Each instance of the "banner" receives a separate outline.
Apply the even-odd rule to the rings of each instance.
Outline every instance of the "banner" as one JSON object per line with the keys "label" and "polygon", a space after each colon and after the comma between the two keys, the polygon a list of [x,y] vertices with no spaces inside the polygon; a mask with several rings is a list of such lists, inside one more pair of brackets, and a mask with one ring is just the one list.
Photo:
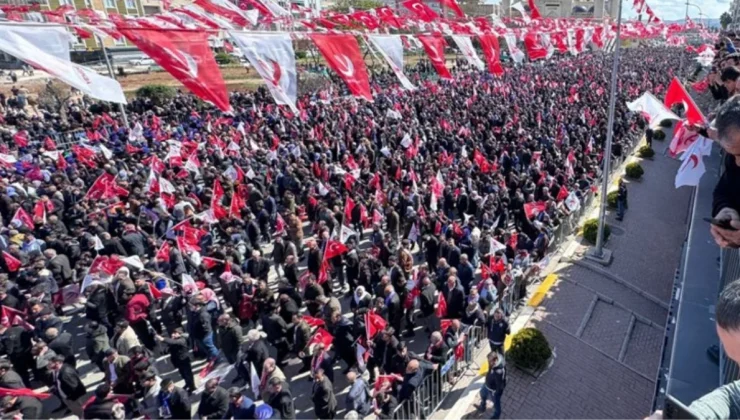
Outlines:
{"label": "banner", "polygon": [[299,113],[296,107],[297,89],[297,81],[295,55],[290,34],[285,33],[279,34],[250,34],[232,31],[228,33],[252,65],[264,80],[277,104],[289,106],[294,113]]}
{"label": "banner", "polygon": [[[94,71],[66,60],[61,59],[44,51],[25,39],[20,33],[16,31],[16,27],[6,26],[0,26],[0,50],[44,71],[90,96],[100,100],[125,104],[126,100],[120,84],[115,80],[100,75]],[[42,32],[46,29],[36,27],[35,29]],[[49,35],[55,38],[55,31]]]}
{"label": "banner", "polygon": [[505,40],[506,40],[507,46],[509,50],[509,54],[512,60],[517,64],[521,64],[524,58],[524,54],[516,45],[516,36],[512,33],[507,33],[503,35]]}
{"label": "banner", "polygon": [[360,97],[372,102],[373,98],[371,93],[367,71],[359,46],[355,37],[349,34],[312,34],[311,38],[331,68],[343,79],[351,93],[355,96]]}
{"label": "banner", "polygon": [[398,78],[404,89],[409,90],[414,90],[416,89],[403,72],[404,61],[403,58],[404,54],[402,41],[400,35],[368,35],[368,39],[389,65]]}
{"label": "banner", "polygon": [[169,31],[150,29],[125,29],[119,28],[120,32],[143,52],[200,98],[213,104],[223,111],[231,111],[229,99],[225,84],[208,43],[208,33],[200,31]]}
{"label": "banner", "polygon": [[428,23],[436,20],[440,17],[437,13],[428,6],[421,1],[423,0],[407,0],[401,3],[401,4],[415,15],[421,20]]}
{"label": "banner", "polygon": [[255,9],[250,10],[248,11],[240,9],[237,5],[227,0],[195,0],[194,3],[199,6],[207,12],[225,17],[239,26],[257,25],[257,21],[259,12]]}
{"label": "banner", "polygon": [[452,79],[451,75],[445,64],[445,58],[444,51],[446,44],[443,37],[439,36],[421,35],[417,37],[422,44],[430,60],[441,78]]}
{"label": "banner", "polygon": [[487,34],[479,35],[479,40],[488,65],[489,72],[495,75],[502,75],[504,71],[500,61],[500,47],[497,35]]}
{"label": "banner", "polygon": [[481,59],[478,56],[472,44],[471,38],[467,36],[452,35],[451,37],[466,59],[470,65],[476,68],[480,71],[484,70],[485,66]]}
{"label": "banner", "polygon": [[64,28],[60,26],[53,26],[45,27],[35,26],[7,25],[6,27],[36,47],[50,55],[65,61],[71,61],[70,50],[70,45],[71,37],[69,32]]}

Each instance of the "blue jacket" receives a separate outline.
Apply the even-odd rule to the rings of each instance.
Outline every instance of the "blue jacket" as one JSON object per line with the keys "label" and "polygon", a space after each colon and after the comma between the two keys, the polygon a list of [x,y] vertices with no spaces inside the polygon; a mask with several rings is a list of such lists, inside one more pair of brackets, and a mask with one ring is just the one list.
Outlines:
{"label": "blue jacket", "polygon": [[365,416],[370,413],[372,407],[369,398],[369,393],[365,381],[361,378],[357,378],[352,385],[346,398],[346,408],[356,411],[363,416]]}

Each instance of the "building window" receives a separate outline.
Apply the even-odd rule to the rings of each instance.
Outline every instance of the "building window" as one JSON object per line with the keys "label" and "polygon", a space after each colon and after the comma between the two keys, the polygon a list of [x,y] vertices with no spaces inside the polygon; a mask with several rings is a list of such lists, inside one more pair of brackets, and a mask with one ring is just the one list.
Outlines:
{"label": "building window", "polygon": [[59,5],[73,5],[73,1],[71,0],[59,0]]}
{"label": "building window", "polygon": [[116,9],[115,1],[113,0],[104,0],[104,4],[107,9]]}
{"label": "building window", "polygon": [[130,10],[136,10],[136,4],[135,0],[125,0],[125,4],[127,9]]}
{"label": "building window", "polygon": [[125,45],[125,39],[126,38],[122,37],[119,39],[115,39],[114,37],[114,44],[117,46],[121,46]]}

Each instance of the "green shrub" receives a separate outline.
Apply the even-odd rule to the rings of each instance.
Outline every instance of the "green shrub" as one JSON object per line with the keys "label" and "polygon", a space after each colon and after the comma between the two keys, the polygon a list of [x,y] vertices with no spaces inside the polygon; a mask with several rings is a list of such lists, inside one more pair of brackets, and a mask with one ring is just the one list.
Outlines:
{"label": "green shrub", "polygon": [[638,151],[638,156],[642,158],[652,158],[655,154],[654,150],[650,147],[646,145],[641,147]]}
{"label": "green shrub", "polygon": [[671,128],[673,125],[673,120],[671,119],[665,119],[660,121],[659,126],[663,128]]}
{"label": "green shrub", "polygon": [[[596,244],[597,240],[598,230],[598,219],[594,218],[588,220],[584,223],[583,232],[583,237],[591,243]],[[610,227],[607,223],[604,228],[604,241],[608,240],[611,233]],[[616,207],[616,197],[614,206]]]}
{"label": "green shrub", "polygon": [[552,351],[548,342],[544,335],[538,330],[534,328],[526,328],[521,330],[513,336],[510,349],[507,354],[516,366],[525,369],[540,369],[544,367],[552,355]]}
{"label": "green shrub", "polygon": [[234,57],[227,53],[222,52],[215,54],[215,59],[217,63],[221,65],[230,64],[234,63],[236,61],[235,57]]}
{"label": "green shrub", "polygon": [[636,179],[640,179],[644,173],[644,170],[640,164],[635,162],[634,162],[627,164],[625,169],[626,175],[629,178]]}
{"label": "green shrub", "polygon": [[136,97],[145,98],[149,99],[157,105],[161,106],[171,101],[176,96],[176,91],[173,87],[162,85],[144,85],[136,91]]}
{"label": "green shrub", "polygon": [[655,130],[653,134],[653,140],[657,140],[660,141],[665,140],[666,136],[665,132],[662,130]]}
{"label": "green shrub", "polygon": [[607,203],[609,208],[616,208],[617,206],[618,191],[612,191],[607,194]]}
{"label": "green shrub", "polygon": [[295,54],[296,59],[305,59],[307,56],[307,52],[305,51],[296,51]]}

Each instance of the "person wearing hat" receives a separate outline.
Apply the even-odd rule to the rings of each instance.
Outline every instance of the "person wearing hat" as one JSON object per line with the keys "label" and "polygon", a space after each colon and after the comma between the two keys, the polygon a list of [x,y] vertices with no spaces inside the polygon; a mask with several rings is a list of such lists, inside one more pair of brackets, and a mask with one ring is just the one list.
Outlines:
{"label": "person wearing hat", "polygon": [[179,419],[189,419],[192,417],[190,400],[187,392],[181,388],[177,387],[172,379],[164,379],[161,383],[160,391],[158,396],[159,410],[159,418],[166,419],[166,418]]}
{"label": "person wearing hat", "polygon": [[4,416],[12,415],[14,419],[16,415],[20,415],[22,419],[38,419],[42,418],[43,410],[43,406],[39,399],[29,396],[17,396],[7,395],[2,398],[1,402]]}
{"label": "person wearing hat", "polygon": [[185,389],[190,393],[194,392],[196,388],[191,361],[192,356],[186,339],[183,335],[183,330],[180,326],[173,329],[169,338],[163,337],[159,335],[154,336],[156,340],[163,343],[167,346],[171,362],[177,369],[185,383]]}
{"label": "person wearing hat", "polygon": [[54,315],[54,312],[49,305],[43,305],[34,323],[34,331],[38,339],[43,339],[46,331],[50,328],[55,328],[59,331],[63,331],[63,323],[61,319]]}
{"label": "person wearing hat", "polygon": [[104,383],[99,385],[95,390],[93,399],[84,407],[83,416],[86,419],[117,419],[122,420],[125,416],[125,410],[123,406],[113,395],[113,390],[109,384]]}
{"label": "person wearing hat", "polygon": [[236,387],[233,387],[228,389],[229,398],[229,402],[227,411],[223,418],[230,419],[253,419],[256,413],[254,401],[243,395],[240,389]]}

